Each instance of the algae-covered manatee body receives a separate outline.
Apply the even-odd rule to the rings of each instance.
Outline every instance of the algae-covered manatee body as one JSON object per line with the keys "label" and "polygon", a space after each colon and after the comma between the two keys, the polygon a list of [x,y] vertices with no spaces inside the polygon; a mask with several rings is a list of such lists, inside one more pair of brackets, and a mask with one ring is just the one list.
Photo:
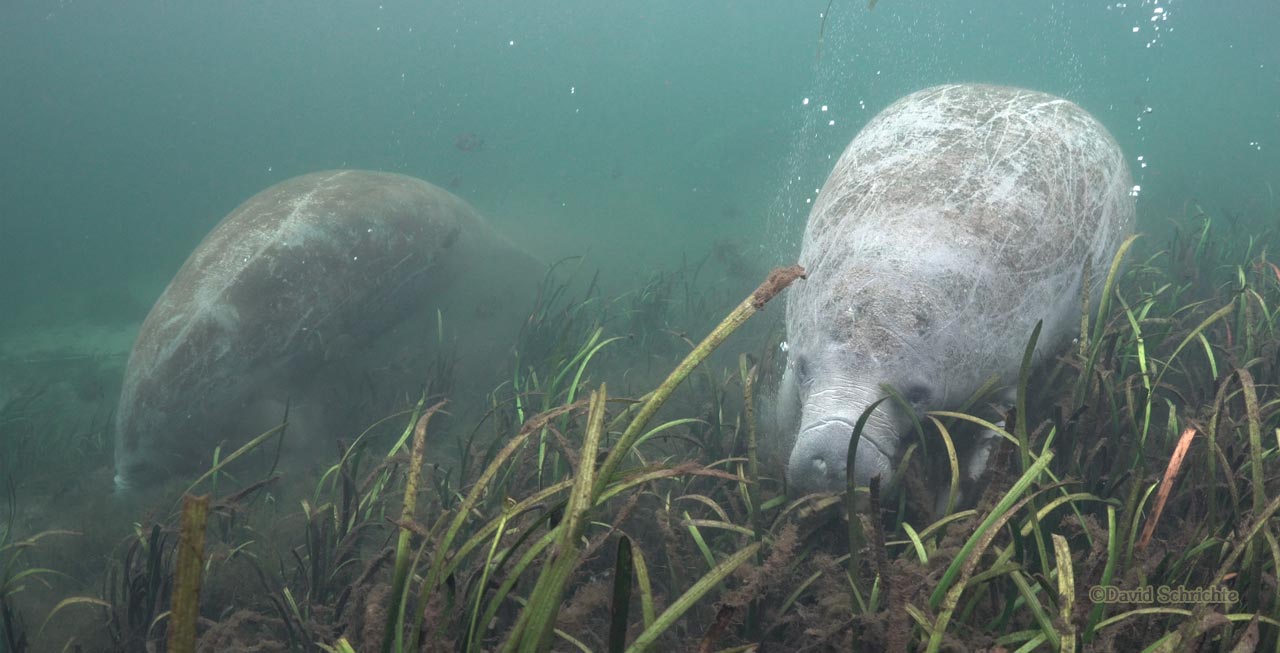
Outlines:
{"label": "algae-covered manatee body", "polygon": [[[1079,331],[1083,274],[1090,268],[1093,300],[1119,246],[1133,230],[1135,213],[1131,177],[1122,152],[1104,126],[1074,103],[1040,92],[989,85],[946,85],[926,89],[901,98],[872,119],[848,145],[822,188],[808,218],[799,261],[809,278],[789,293],[786,318],[788,359],[778,393],[776,419],[796,433],[788,464],[788,483],[799,491],[838,490],[846,485],[846,453],[856,419],[890,385],[900,390],[916,411],[958,407],[995,374],[1008,386],[1015,381],[1025,347],[1037,321],[1044,320],[1038,351],[1055,353]],[[854,480],[861,486],[877,475],[887,482],[913,433],[910,416],[893,402],[885,402],[872,415],[857,447]],[[986,461],[978,455],[968,471],[975,476]]]}
{"label": "algae-covered manatee body", "polygon": [[[537,278],[534,262],[494,233],[470,204],[422,180],[398,174],[350,170],[311,173],[281,182],[255,195],[224,218],[195,249],[147,315],[129,358],[116,416],[116,487],[129,488],[175,472],[189,473],[209,464],[212,450],[221,442],[240,444],[281,418],[286,401],[297,405],[316,389],[317,372],[329,361],[368,345],[419,311],[446,305],[460,309],[446,314],[468,318],[497,284],[497,272],[519,263],[522,278]],[[329,421],[332,406],[321,406],[319,423]],[[498,305],[515,303],[507,297],[487,300]]]}

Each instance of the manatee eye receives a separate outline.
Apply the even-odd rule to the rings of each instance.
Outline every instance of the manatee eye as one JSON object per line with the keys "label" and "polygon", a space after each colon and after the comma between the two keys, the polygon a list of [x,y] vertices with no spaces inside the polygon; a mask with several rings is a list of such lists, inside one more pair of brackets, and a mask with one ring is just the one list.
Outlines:
{"label": "manatee eye", "polygon": [[807,358],[801,355],[797,355],[794,359],[794,368],[798,381],[802,384],[808,383],[809,378],[809,367]]}
{"label": "manatee eye", "polygon": [[927,386],[919,384],[914,384],[905,389],[903,396],[908,402],[914,405],[918,405],[928,402],[932,395],[930,390]]}

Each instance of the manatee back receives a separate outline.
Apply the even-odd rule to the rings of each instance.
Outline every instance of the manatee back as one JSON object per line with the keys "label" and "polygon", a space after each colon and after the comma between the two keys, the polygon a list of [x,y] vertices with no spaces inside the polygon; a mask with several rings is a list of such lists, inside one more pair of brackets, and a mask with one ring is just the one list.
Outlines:
{"label": "manatee back", "polygon": [[467,203],[445,191],[415,178],[391,173],[341,170],[307,174],[275,185],[247,200],[220,222],[197,247],[159,298],[144,322],[130,356],[117,413],[117,472],[141,455],[163,465],[188,459],[222,435],[218,430],[239,408],[237,402],[288,376],[304,376],[346,342],[367,339],[386,330],[420,307],[423,300],[453,282],[452,252],[465,240],[492,237],[483,221]]}
{"label": "manatee back", "polygon": [[1130,175],[1120,148],[1104,127],[1084,110],[1067,100],[1029,90],[987,85],[951,85],[928,88],[900,99],[871,120],[846,148],[820,192],[807,222],[800,262],[810,274],[807,282],[792,290],[788,302],[788,338],[808,343],[826,337],[891,360],[895,355],[940,361],[945,373],[967,365],[975,375],[1006,369],[1018,356],[1036,320],[1045,319],[1044,343],[1061,342],[1078,313],[1083,268],[1090,265],[1098,284],[1120,243],[1133,230],[1134,212]]}

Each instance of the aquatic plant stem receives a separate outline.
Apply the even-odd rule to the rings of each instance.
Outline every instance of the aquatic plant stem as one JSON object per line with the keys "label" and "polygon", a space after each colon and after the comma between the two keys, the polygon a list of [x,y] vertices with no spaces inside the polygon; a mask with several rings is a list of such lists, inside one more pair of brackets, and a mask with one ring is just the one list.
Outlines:
{"label": "aquatic plant stem", "polygon": [[609,653],[623,653],[626,647],[627,624],[633,577],[632,547],[630,538],[623,534],[619,539],[615,560],[614,581],[610,611],[610,622],[609,635],[607,640]]}
{"label": "aquatic plant stem", "polygon": [[641,653],[649,650],[656,640],[708,592],[715,587],[739,567],[753,558],[761,546],[761,543],[751,543],[734,553],[701,578],[655,619],[653,624],[644,629],[626,650],[626,653]]}
{"label": "aquatic plant stem", "polygon": [[657,389],[650,394],[609,454],[602,465],[596,478],[591,495],[593,499],[599,497],[647,424],[684,379],[730,335],[774,297],[798,279],[805,278],[805,272],[798,264],[787,267],[775,269],[761,285],[746,299],[741,303],[686,356]]}
{"label": "aquatic plant stem", "polygon": [[199,596],[203,566],[204,544],[209,505],[209,495],[194,496],[184,495],[179,544],[169,628],[168,650],[174,653],[194,653],[195,649]]}
{"label": "aquatic plant stem", "polygon": [[[382,649],[386,653],[393,650],[404,650],[403,610],[409,573],[410,539],[412,534],[409,528],[402,526],[398,538],[391,596],[392,600],[392,609],[388,611]],[[424,454],[426,428],[430,418],[447,402],[441,401],[426,410],[416,421],[411,452],[410,464],[407,474],[401,517],[402,522],[412,522],[416,506],[416,496]]]}
{"label": "aquatic plant stem", "polygon": [[[588,426],[581,453],[579,469],[565,511],[564,521],[557,527],[558,537],[551,561],[542,568],[523,615],[524,631],[517,626],[516,635],[511,641],[524,653],[549,650],[556,621],[565,587],[583,552],[583,547],[580,541],[586,525],[586,514],[594,503],[591,491],[593,484],[592,466],[603,434],[607,393],[606,387],[602,385],[599,390],[592,392],[589,401]],[[516,648],[508,644],[507,650]]]}
{"label": "aquatic plant stem", "polygon": [[[244,455],[255,449],[271,437],[283,433],[287,423],[282,423],[257,436],[231,454],[223,458],[193,482],[184,490],[183,495],[189,494],[204,481],[212,477],[225,467]],[[182,501],[181,497],[174,505],[174,509]]]}
{"label": "aquatic plant stem", "polygon": [[[859,442],[866,424],[875,409],[891,397],[882,397],[865,408],[859,417],[852,431],[846,454],[846,490],[844,498],[847,521],[847,529],[849,549],[846,570],[851,593],[851,605],[857,605],[857,586],[861,552],[866,543],[866,538],[861,520],[857,512],[856,489],[856,476],[853,471],[856,467],[856,456]],[[878,483],[878,476],[872,478],[870,484]]]}

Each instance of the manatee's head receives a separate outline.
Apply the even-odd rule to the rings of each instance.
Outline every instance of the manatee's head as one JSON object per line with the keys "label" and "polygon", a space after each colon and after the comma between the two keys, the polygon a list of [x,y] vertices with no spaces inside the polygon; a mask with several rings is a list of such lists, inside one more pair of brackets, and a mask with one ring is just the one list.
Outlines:
{"label": "manatee's head", "polygon": [[[214,425],[202,407],[217,403],[217,396],[206,386],[192,392],[188,378],[161,369],[161,373],[156,373],[131,361],[127,369],[115,415],[114,470],[114,485],[117,492],[148,488],[176,473],[189,471],[192,460],[198,460],[200,453],[195,446],[207,440]],[[187,397],[188,393],[200,399],[196,402]]]}
{"label": "manatee's head", "polygon": [[890,276],[880,269],[818,264],[802,287],[787,298],[787,364],[779,390],[780,421],[795,435],[787,470],[788,485],[797,492],[840,491],[848,487],[847,453],[855,425],[865,410],[886,394],[885,385],[898,390],[905,402],[887,400],[878,405],[864,425],[857,447],[852,474],[856,486],[864,486],[877,475],[887,485],[907,444],[915,435],[913,414],[945,405],[950,374],[941,373],[942,347],[947,346],[945,302],[931,280]]}
{"label": "manatee's head", "polygon": [[136,450],[125,451],[117,447],[115,454],[115,473],[113,479],[114,490],[118,492],[126,492],[146,487],[164,478],[163,467],[156,461]]}
{"label": "manatee's head", "polygon": [[856,423],[865,410],[878,399],[887,395],[884,386],[893,386],[910,406],[904,406],[891,399],[878,404],[865,423],[858,442],[854,463],[853,480],[857,486],[865,486],[877,475],[882,483],[888,483],[906,445],[915,434],[911,411],[918,414],[932,406],[944,393],[936,378],[932,378],[917,366],[888,363],[836,343],[820,343],[816,346],[790,346],[782,391],[793,393],[796,436],[789,460],[787,474],[790,487],[800,493],[829,491],[838,492],[846,488],[848,479],[848,451]]}
{"label": "manatee's head", "polygon": [[[201,304],[190,296],[204,297],[199,292],[187,290],[178,283],[188,277],[188,263],[160,297],[142,325],[125,369],[115,420],[115,485],[118,490],[147,487],[174,473],[187,471],[217,434],[215,419],[236,412],[227,401],[227,391],[246,384],[253,351],[247,344],[254,340],[238,339],[239,313],[227,302],[204,299]],[[202,278],[200,283],[214,283]]]}
{"label": "manatee's head", "polygon": [[151,486],[169,475],[172,460],[167,460],[169,448],[161,439],[160,434],[169,420],[166,414],[146,413],[147,406],[131,405],[122,400],[117,412],[114,457],[115,464],[114,487],[117,492],[125,492]]}

